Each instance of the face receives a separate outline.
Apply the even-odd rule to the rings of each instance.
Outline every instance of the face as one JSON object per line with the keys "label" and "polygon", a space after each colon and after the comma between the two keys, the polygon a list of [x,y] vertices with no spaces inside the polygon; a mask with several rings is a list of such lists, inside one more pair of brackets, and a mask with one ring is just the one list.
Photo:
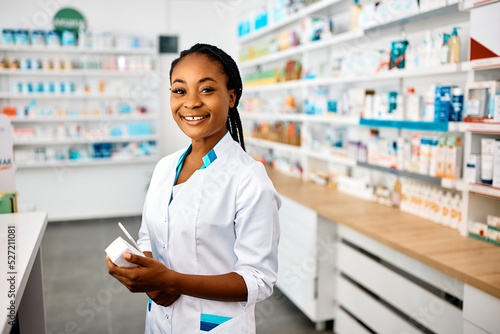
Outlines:
{"label": "face", "polygon": [[213,146],[222,138],[227,131],[226,124],[229,108],[234,106],[236,98],[235,91],[227,89],[227,76],[221,69],[220,65],[206,56],[197,54],[191,54],[185,57],[173,68],[171,80],[172,84],[171,89],[170,103],[173,117],[180,129],[194,141],[214,141]]}

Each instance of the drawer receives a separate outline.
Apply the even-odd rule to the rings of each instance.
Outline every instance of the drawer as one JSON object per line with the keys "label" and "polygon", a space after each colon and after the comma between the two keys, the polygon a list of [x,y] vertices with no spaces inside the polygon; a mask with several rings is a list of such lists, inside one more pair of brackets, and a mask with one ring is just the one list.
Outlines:
{"label": "drawer", "polygon": [[492,296],[476,288],[466,284],[464,291],[464,304],[463,315],[464,319],[487,332],[493,334],[500,333],[500,299]]}
{"label": "drawer", "polygon": [[350,315],[343,310],[339,308],[335,321],[335,333],[338,334],[372,334],[364,327]]}
{"label": "drawer", "polygon": [[415,334],[422,333],[382,304],[343,277],[338,277],[338,290],[337,288],[338,303],[359,319],[376,333],[391,334]]}
{"label": "drawer", "polygon": [[318,217],[316,212],[305,207],[285,197],[282,197],[282,205],[279,211],[281,234],[295,240],[298,244],[302,244],[306,247],[316,244],[317,232],[317,223]]}
{"label": "drawer", "polygon": [[394,250],[364,235],[345,226],[338,225],[338,233],[341,239],[345,239],[382,259],[424,281],[463,301],[464,287],[464,283],[441,272],[405,255]]}
{"label": "drawer", "polygon": [[387,302],[418,322],[436,333],[462,333],[463,329],[462,311],[458,308],[454,306],[423,288],[377,262],[344,244],[338,244],[338,267],[340,271],[348,276],[367,289],[374,293]]}
{"label": "drawer", "polygon": [[471,323],[466,320],[464,320],[464,324],[463,326],[464,330],[463,333],[466,334],[492,334],[487,332],[482,329]]}

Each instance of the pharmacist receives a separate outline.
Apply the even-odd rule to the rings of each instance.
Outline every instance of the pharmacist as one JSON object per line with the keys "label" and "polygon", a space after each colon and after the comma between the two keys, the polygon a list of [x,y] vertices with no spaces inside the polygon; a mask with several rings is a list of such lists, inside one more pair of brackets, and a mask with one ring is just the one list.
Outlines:
{"label": "pharmacist", "polygon": [[236,106],[242,94],[242,82],[236,63],[223,51],[211,45],[198,44],[183,52],[172,64],[170,74],[172,115],[179,127],[192,141],[190,146],[162,159],[156,166],[145,203],[138,242],[146,257],[126,253],[125,259],[139,266],[134,268],[117,267],[108,259],[109,272],[132,292],[146,292],[150,298],[146,319],[146,333],[255,333],[254,304],[271,295],[277,276],[277,251],[279,235],[278,211],[281,202],[262,164],[245,153],[241,123]]}

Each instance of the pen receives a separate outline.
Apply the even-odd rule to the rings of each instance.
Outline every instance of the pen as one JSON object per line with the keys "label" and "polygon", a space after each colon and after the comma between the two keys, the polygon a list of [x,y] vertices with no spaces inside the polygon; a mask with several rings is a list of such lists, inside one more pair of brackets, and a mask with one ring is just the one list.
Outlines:
{"label": "pen", "polygon": [[127,237],[132,243],[136,248],[137,250],[143,254],[143,253],[140,248],[136,242],[125,228],[121,223],[122,222],[118,222],[119,227],[120,227]]}

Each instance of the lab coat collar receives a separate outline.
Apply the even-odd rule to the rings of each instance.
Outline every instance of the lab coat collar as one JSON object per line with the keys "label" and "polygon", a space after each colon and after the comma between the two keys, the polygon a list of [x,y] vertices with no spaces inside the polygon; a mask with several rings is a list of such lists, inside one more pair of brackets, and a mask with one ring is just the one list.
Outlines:
{"label": "lab coat collar", "polygon": [[[206,168],[217,159],[218,155],[221,155],[226,150],[228,146],[228,142],[233,141],[231,135],[228,135],[230,131],[227,131],[225,135],[219,141],[202,159],[204,163],[200,169],[204,169]],[[192,148],[192,143],[189,146],[179,159],[176,166],[176,170],[179,171],[181,165],[182,166],[186,156],[190,153]]]}

